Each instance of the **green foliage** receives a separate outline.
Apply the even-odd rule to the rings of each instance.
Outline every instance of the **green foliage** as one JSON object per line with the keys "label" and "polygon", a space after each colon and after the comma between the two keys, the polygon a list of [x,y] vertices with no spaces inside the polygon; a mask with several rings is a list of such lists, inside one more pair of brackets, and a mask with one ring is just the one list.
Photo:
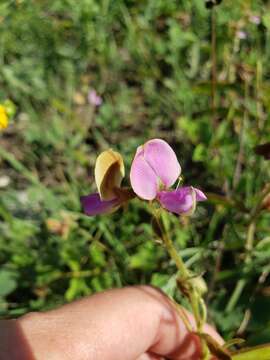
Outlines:
{"label": "green foliage", "polygon": [[[150,215],[142,203],[135,200],[127,207],[110,216],[89,218],[81,213],[79,197],[94,190],[93,167],[97,154],[109,146],[122,152],[128,170],[137,146],[149,138],[160,137],[168,141],[176,151],[182,166],[184,183],[194,185],[209,193],[209,202],[199,206],[192,219],[169,218],[167,224],[172,237],[188,265],[198,274],[204,274],[209,290],[207,295],[210,317],[225,337],[232,337],[239,327],[247,308],[251,313],[251,320],[243,333],[253,344],[262,342],[270,320],[259,312],[261,304],[265,304],[265,313],[269,312],[269,208],[258,217],[253,242],[254,250],[246,262],[246,244],[250,216],[258,201],[258,195],[270,179],[270,162],[255,154],[254,146],[269,141],[270,85],[269,75],[270,35],[269,5],[265,1],[227,0],[215,8],[217,73],[214,110],[211,105],[212,77],[211,12],[205,8],[203,0],[156,1],[100,0],[63,1],[3,0],[0,5],[0,104],[9,98],[14,118],[9,128],[0,135],[0,313],[5,316],[16,316],[31,310],[47,309],[106,288],[142,283],[160,286],[170,295],[176,295],[175,266],[169,261],[152,230]],[[87,93],[94,88],[102,97],[103,103],[99,109],[88,103]],[[235,294],[234,289],[240,278],[245,285]],[[260,24],[254,23],[254,16],[259,16]]]}

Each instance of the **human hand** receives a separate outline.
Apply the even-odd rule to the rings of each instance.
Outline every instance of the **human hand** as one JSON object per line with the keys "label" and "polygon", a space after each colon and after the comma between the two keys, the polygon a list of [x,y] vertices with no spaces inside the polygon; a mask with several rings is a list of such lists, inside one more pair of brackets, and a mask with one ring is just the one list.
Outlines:
{"label": "human hand", "polygon": [[[63,306],[58,309],[42,313],[31,313],[16,320],[8,320],[0,322],[0,360],[117,360],[159,360],[163,359],[180,360],[199,360],[201,356],[200,340],[195,334],[189,332],[170,301],[161,291],[147,286],[138,286],[106,291]],[[204,331],[214,337],[216,341],[222,344],[222,338],[207,324]],[[193,318],[189,315],[190,321],[194,324]]]}

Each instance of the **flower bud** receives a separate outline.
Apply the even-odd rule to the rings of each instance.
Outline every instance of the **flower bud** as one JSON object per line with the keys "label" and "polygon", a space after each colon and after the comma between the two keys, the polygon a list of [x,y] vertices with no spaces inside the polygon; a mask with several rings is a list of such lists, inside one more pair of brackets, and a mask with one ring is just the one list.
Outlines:
{"label": "flower bud", "polygon": [[190,282],[200,295],[203,296],[208,290],[207,285],[205,281],[202,276],[197,276],[190,279]]}

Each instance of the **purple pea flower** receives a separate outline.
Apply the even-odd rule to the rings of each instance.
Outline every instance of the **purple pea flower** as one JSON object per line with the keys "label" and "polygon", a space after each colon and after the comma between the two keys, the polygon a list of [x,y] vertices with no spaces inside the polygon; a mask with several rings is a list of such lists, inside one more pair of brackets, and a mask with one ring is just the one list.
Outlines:
{"label": "purple pea flower", "polygon": [[102,99],[97,93],[94,89],[93,89],[89,91],[88,96],[88,102],[95,107],[99,107],[102,103]]}
{"label": "purple pea flower", "polygon": [[246,32],[242,30],[238,30],[236,34],[238,38],[238,39],[243,40],[247,39],[247,34]]}
{"label": "purple pea flower", "polygon": [[131,184],[134,191],[140,198],[151,201],[155,199],[161,204],[161,206],[169,211],[177,214],[190,215],[195,209],[197,201],[204,201],[206,198],[202,191],[191,186],[187,187],[182,187],[175,190],[170,190],[170,188],[176,181],[179,177],[181,172],[181,167],[173,150],[164,140],[158,139],[153,139],[138,148],[131,167],[130,178]]}
{"label": "purple pea flower", "polygon": [[254,25],[259,25],[261,23],[261,19],[260,16],[256,15],[251,15],[249,19],[251,23],[256,24]]}
{"label": "purple pea flower", "polygon": [[81,203],[84,211],[87,215],[92,216],[100,214],[104,214],[114,212],[132,195],[128,190],[120,188],[125,172],[123,158],[119,153],[110,149],[101,153],[96,160],[95,169],[95,181],[99,192],[81,197]]}

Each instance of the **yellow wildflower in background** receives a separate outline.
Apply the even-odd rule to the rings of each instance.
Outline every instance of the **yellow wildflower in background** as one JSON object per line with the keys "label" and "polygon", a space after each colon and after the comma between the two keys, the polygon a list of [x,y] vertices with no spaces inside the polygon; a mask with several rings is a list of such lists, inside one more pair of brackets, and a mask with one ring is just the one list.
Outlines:
{"label": "yellow wildflower in background", "polygon": [[8,124],[8,114],[7,116],[6,108],[2,105],[0,105],[0,130],[7,128]]}

